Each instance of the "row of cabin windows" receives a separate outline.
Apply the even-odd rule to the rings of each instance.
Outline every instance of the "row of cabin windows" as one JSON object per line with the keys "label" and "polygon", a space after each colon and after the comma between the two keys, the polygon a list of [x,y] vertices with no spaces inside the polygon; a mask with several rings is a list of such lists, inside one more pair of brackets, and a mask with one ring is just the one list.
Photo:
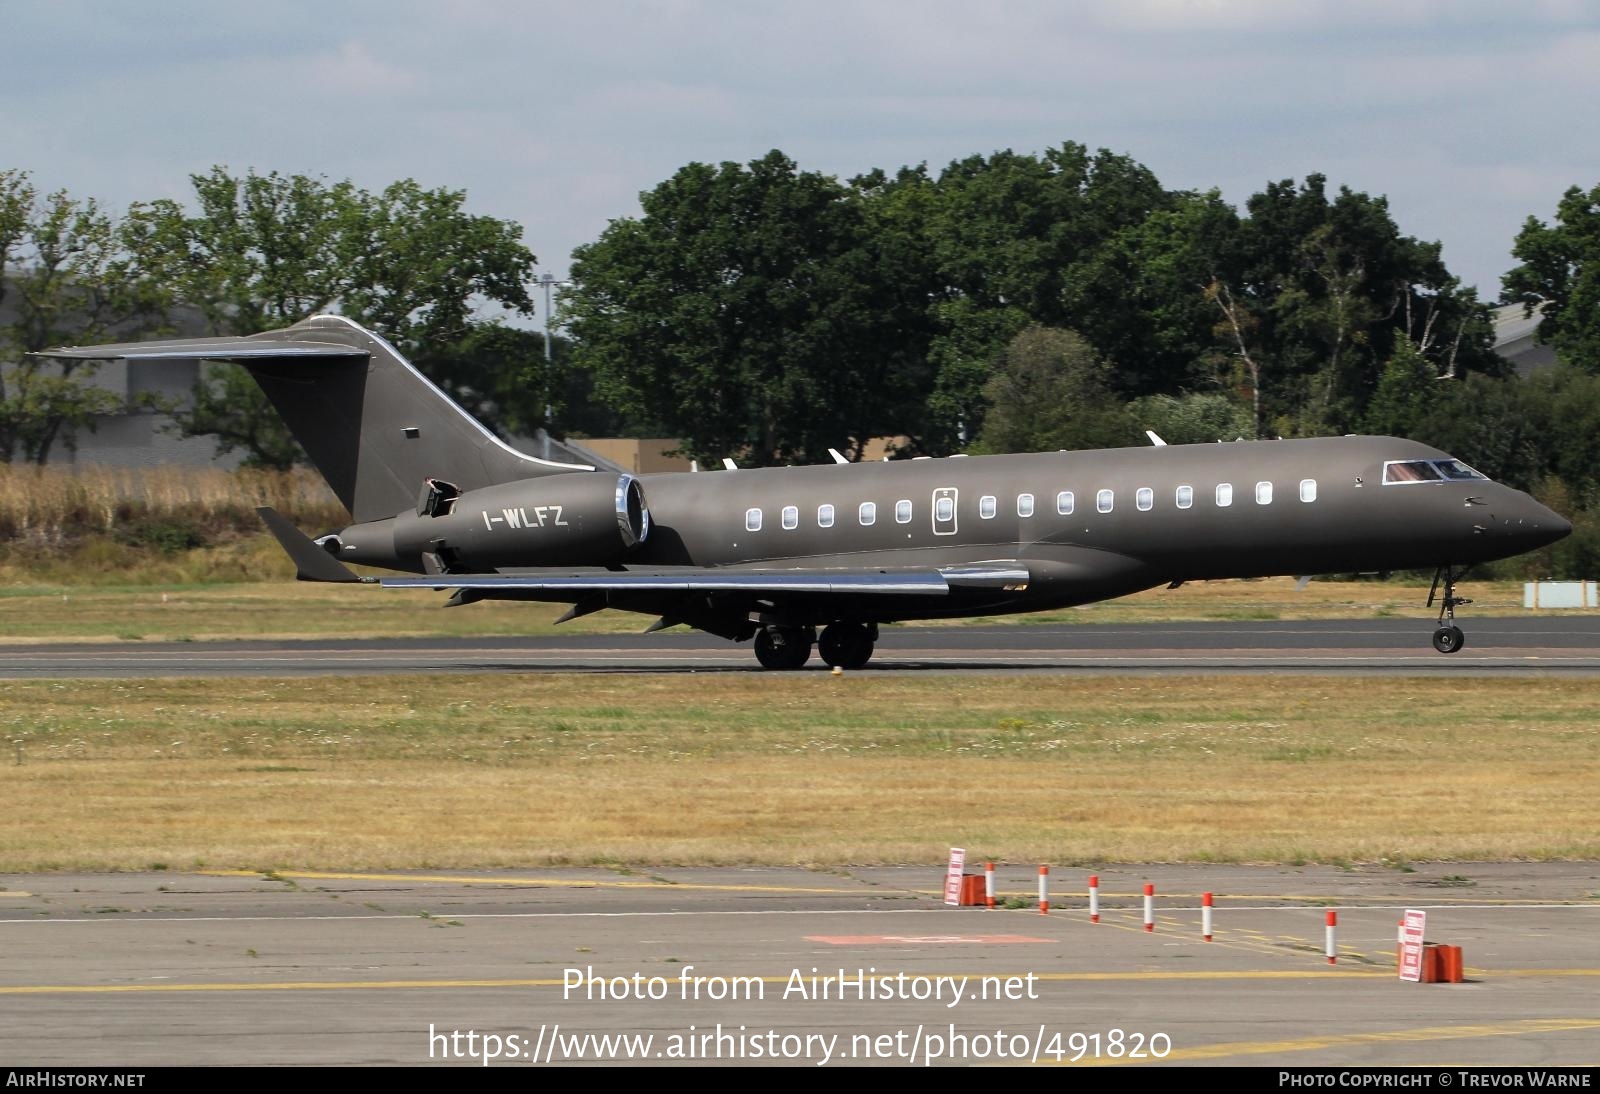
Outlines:
{"label": "row of cabin windows", "polygon": [[[950,494],[940,494],[935,501],[935,519],[942,523],[955,520],[955,497]],[[998,513],[998,498],[992,494],[979,497],[978,516],[983,520],[993,519]],[[1075,510],[1075,492],[1062,490],[1056,497],[1056,510],[1059,515],[1072,515]],[[1114,510],[1115,491],[1101,488],[1096,494],[1095,507],[1100,514],[1110,513]],[[1175,491],[1174,501],[1178,509],[1190,509],[1194,502],[1194,487],[1180,484]],[[875,525],[877,517],[877,504],[869,501],[858,506],[858,523],[864,527]],[[1016,515],[1025,518],[1035,515],[1034,494],[1022,493],[1016,497]],[[913,502],[907,498],[895,502],[894,520],[901,525],[913,520]],[[1233,484],[1221,483],[1215,487],[1214,498],[1216,507],[1225,508],[1233,504]],[[1273,485],[1269,480],[1255,483],[1254,495],[1257,505],[1270,505],[1273,500]],[[1135,506],[1140,511],[1150,511],[1154,505],[1154,490],[1147,486],[1135,490]],[[1298,494],[1301,502],[1310,503],[1317,499],[1317,480],[1308,478],[1300,481]],[[799,524],[799,509],[795,506],[784,506],[781,511],[781,525],[786,530],[795,530]],[[829,528],[835,524],[835,506],[823,503],[817,510],[818,527]],[[746,531],[760,531],[763,523],[763,509],[755,507],[746,510]]]}

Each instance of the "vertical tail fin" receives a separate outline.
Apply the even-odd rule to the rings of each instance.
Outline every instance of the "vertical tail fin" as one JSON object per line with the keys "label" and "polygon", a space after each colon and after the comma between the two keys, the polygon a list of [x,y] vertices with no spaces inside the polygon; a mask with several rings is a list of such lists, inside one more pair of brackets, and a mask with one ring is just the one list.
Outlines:
{"label": "vertical tail fin", "polygon": [[74,358],[195,359],[230,361],[246,367],[334,491],[358,522],[390,516],[414,505],[427,479],[447,480],[463,491],[534,476],[595,469],[588,465],[555,463],[523,454],[498,439],[416,370],[388,341],[342,316],[314,316],[289,328],[241,338],[188,339],[49,350],[43,355]]}

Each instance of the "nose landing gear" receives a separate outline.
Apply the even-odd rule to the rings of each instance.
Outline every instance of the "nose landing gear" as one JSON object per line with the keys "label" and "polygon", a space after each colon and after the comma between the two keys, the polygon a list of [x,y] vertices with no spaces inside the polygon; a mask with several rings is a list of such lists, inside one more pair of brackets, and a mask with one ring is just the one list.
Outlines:
{"label": "nose landing gear", "polygon": [[1456,596],[1454,587],[1459,573],[1453,566],[1445,565],[1437,570],[1426,605],[1432,608],[1442,583],[1443,593],[1438,620],[1438,626],[1433,633],[1432,642],[1438,652],[1448,654],[1459,651],[1464,645],[1464,634],[1460,627],[1455,625],[1454,616],[1455,606],[1473,603],[1470,599]]}

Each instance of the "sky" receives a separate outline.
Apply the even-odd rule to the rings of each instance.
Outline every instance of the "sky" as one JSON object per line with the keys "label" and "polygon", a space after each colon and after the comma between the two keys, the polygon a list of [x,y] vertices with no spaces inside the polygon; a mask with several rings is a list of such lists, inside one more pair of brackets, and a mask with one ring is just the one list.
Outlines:
{"label": "sky", "polygon": [[218,166],[349,180],[373,190],[401,178],[467,191],[469,212],[518,221],[542,271],[565,277],[573,247],[595,240],[612,219],[638,215],[638,197],[690,162],[749,161],[780,148],[803,168],[841,176],[926,162],[935,172],[953,160],[1003,149],[1034,153],[1070,141],[1127,155],[1151,168],[1167,189],[1217,189],[1236,206],[1270,182],[1323,172],[1331,184],[1386,197],[1402,233],[1443,243],[1446,265],[1485,299],[1497,298],[1516,232],[1530,214],[1548,222],[1567,187],[1600,185],[1600,4],[1543,0],[1512,5],[1471,0],[1054,0],[594,0],[580,5],[514,0],[275,0],[267,5],[188,0],[0,0],[0,167],[27,170],[36,184],[123,208],[133,200],[190,199],[189,175]]}

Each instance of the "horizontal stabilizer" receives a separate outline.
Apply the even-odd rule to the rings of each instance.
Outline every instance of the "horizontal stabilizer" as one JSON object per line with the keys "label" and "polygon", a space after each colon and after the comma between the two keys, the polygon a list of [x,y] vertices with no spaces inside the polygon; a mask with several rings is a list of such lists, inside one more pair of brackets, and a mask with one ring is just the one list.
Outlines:
{"label": "horizontal stabilizer", "polygon": [[307,537],[273,508],[264,506],[255,510],[296,566],[297,580],[346,583],[362,582],[361,578]]}
{"label": "horizontal stabilizer", "polygon": [[369,358],[371,353],[363,349],[338,343],[252,337],[184,339],[109,344],[83,347],[62,347],[39,351],[38,356],[54,358],[96,360],[125,359],[134,360],[191,359],[225,361],[244,361],[257,359],[310,358]]}

